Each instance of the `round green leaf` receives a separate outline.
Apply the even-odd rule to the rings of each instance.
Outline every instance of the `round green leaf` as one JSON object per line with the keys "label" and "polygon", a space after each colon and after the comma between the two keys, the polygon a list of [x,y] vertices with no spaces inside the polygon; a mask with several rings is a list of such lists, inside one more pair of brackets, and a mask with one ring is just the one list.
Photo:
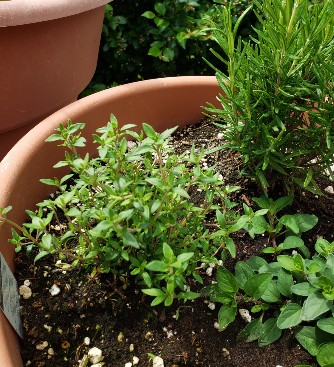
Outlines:
{"label": "round green leaf", "polygon": [[331,334],[334,334],[334,317],[329,317],[331,318],[327,318],[321,319],[317,322],[317,326],[322,330]]}
{"label": "round green leaf", "polygon": [[319,255],[320,254],[326,256],[332,251],[332,247],[333,247],[330,242],[329,242],[325,239],[321,237],[319,238],[318,238],[315,245],[315,249]]}
{"label": "round green leaf", "polygon": [[294,283],[293,280],[291,273],[283,269],[281,269],[277,277],[277,286],[281,294],[287,297],[290,297],[291,295],[291,289]]}
{"label": "round green leaf", "polygon": [[272,274],[268,273],[264,273],[260,274],[257,274],[253,276],[247,280],[244,286],[244,289],[247,294],[251,296],[255,299],[259,299],[264,293],[265,292],[268,285],[272,279]]}
{"label": "round green leaf", "polygon": [[308,231],[314,227],[317,223],[318,222],[318,218],[314,215],[310,214],[294,214],[294,218],[295,218],[298,224],[299,230],[299,232],[304,232]]}
{"label": "round green leaf", "polygon": [[253,256],[247,260],[247,264],[252,270],[257,271],[263,266],[268,264],[266,260],[261,257],[257,256]]}
{"label": "round green leaf", "polygon": [[256,274],[254,272],[245,262],[240,261],[236,264],[235,269],[235,277],[240,287],[243,287],[247,280],[249,278]]}
{"label": "round green leaf", "polygon": [[279,248],[281,248],[285,250],[301,247],[303,244],[304,246],[304,241],[300,238],[296,236],[288,236],[280,246],[279,244]]}
{"label": "round green leaf", "polygon": [[295,337],[302,347],[306,349],[310,354],[314,356],[317,354],[318,350],[319,344],[317,341],[315,330],[315,327],[307,326],[302,326],[304,327],[299,327],[295,329],[294,334],[295,332]]}
{"label": "round green leaf", "polygon": [[292,293],[302,296],[306,297],[310,294],[316,291],[316,287],[315,289],[310,283],[306,282],[301,282],[303,283],[297,283],[291,286],[291,289]]}
{"label": "round green leaf", "polygon": [[317,291],[318,292],[311,293],[304,302],[301,316],[303,321],[308,321],[315,320],[316,318],[329,310],[332,304],[332,302],[326,299],[321,293]]}
{"label": "round green leaf", "polygon": [[327,343],[322,345],[319,349],[317,356],[317,361],[321,367],[325,366],[332,365],[334,364],[334,344],[333,342],[331,343]]}
{"label": "round green leaf", "polygon": [[260,319],[255,319],[248,323],[247,326],[238,334],[237,339],[240,340],[244,340],[247,342],[251,342],[258,339],[261,334],[262,327],[262,323]]}
{"label": "round green leaf", "polygon": [[[261,234],[265,233],[268,229],[269,226],[265,219],[261,216],[255,216],[252,220],[252,224],[253,230],[255,234]],[[257,213],[260,212],[259,210]]]}
{"label": "round green leaf", "polygon": [[151,11],[147,11],[143,13],[142,16],[148,19],[152,19],[155,18],[155,14]]}
{"label": "round green leaf", "polygon": [[150,48],[148,52],[148,55],[152,56],[157,57],[161,54],[161,52],[160,48],[159,48],[155,46],[154,46]]}
{"label": "round green leaf", "polygon": [[224,267],[220,267],[217,271],[217,280],[218,286],[222,291],[230,293],[234,293],[234,292],[238,291],[238,285],[236,280],[232,273],[225,268]]}
{"label": "round green leaf", "polygon": [[288,255],[279,255],[277,258],[278,263],[282,266],[282,268],[286,269],[286,270],[291,272],[295,270],[295,263],[294,258]]}
{"label": "round green leaf", "polygon": [[276,283],[274,282],[270,282],[267,287],[263,294],[262,293],[261,299],[269,303],[275,303],[280,301],[280,297],[281,295],[278,287]]}
{"label": "round green leaf", "polygon": [[282,329],[286,329],[297,325],[301,322],[301,316],[302,308],[300,305],[293,303],[289,303],[281,313],[278,318],[277,320],[277,324],[278,328]]}
{"label": "round green leaf", "polygon": [[258,341],[259,346],[262,347],[270,344],[274,342],[280,338],[282,332],[277,326],[277,318],[270,318],[264,323],[262,327],[261,334]]}
{"label": "round green leaf", "polygon": [[228,304],[229,305],[223,305],[220,309],[218,315],[218,320],[220,329],[222,330],[226,329],[226,328],[230,323],[234,321],[237,312],[237,308]]}

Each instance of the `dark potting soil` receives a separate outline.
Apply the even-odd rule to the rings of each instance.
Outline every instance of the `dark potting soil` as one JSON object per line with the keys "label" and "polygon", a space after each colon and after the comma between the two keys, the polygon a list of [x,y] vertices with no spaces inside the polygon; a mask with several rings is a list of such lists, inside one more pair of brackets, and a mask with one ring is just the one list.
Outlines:
{"label": "dark potting soil", "polygon": [[[33,257],[20,252],[16,260],[17,267],[16,276],[20,286],[29,279],[32,296],[28,299],[21,299],[21,310],[25,334],[22,344],[22,354],[25,366],[40,367],[48,366],[61,367],[65,366],[88,367],[90,363],[84,364],[84,357],[90,348],[95,347],[102,349],[104,367],[123,367],[135,357],[139,358],[138,367],[152,367],[152,356],[159,356],[163,359],[165,367],[191,367],[195,366],[216,367],[275,367],[279,366],[288,367],[304,364],[317,366],[315,360],[295,341],[291,330],[285,330],[280,340],[266,347],[259,348],[255,342],[249,343],[237,340],[238,333],[246,326],[246,322],[239,316],[226,330],[220,331],[215,328],[219,306],[212,310],[206,299],[200,298],[192,302],[176,303],[170,308],[150,306],[151,298],[143,295],[139,288],[120,281],[107,274],[93,277],[77,269],[62,269],[55,266],[56,259],[46,258],[34,264]],[[319,235],[333,242],[334,226],[332,215],[334,210],[333,197],[319,197],[306,192],[297,193],[293,211],[317,215],[319,219],[317,226],[310,232],[306,232],[305,242],[312,246]],[[242,188],[232,196],[234,201],[254,206],[250,197],[258,195],[254,182],[240,175],[241,160],[239,154],[229,150],[220,150],[203,161],[203,165],[217,164],[217,169],[222,174],[227,185],[238,185]],[[178,152],[190,149],[193,141],[198,148],[203,145],[207,150],[223,144],[218,134],[221,130],[209,121],[202,122],[178,131],[173,137],[172,144]],[[244,260],[259,253],[269,240],[263,236],[258,236],[253,240],[245,233],[237,233],[234,237],[237,248],[237,260]],[[49,291],[54,284],[60,288],[60,293],[52,297]],[[214,280],[214,276],[208,277],[203,269],[203,276],[208,283]],[[232,269],[235,261],[229,261],[227,266]],[[328,182],[322,181],[322,188],[328,186]]]}

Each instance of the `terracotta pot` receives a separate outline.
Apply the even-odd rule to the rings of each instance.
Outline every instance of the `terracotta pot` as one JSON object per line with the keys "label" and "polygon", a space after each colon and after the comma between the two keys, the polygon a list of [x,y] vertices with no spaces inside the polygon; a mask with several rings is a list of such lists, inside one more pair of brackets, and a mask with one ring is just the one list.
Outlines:
{"label": "terracotta pot", "polygon": [[[10,213],[10,219],[20,223],[26,220],[25,208],[35,210],[35,204],[48,196],[52,188],[39,182],[40,178],[59,177],[66,172],[52,168],[56,162],[63,159],[65,152],[54,143],[45,143],[45,139],[54,132],[61,122],[65,123],[69,118],[74,122],[86,122],[84,134],[87,139],[87,146],[82,150],[93,154],[97,147],[92,142],[91,135],[96,129],[105,125],[109,118],[111,113],[115,114],[121,124],[134,123],[139,125],[143,122],[147,122],[160,132],[175,125],[182,126],[199,121],[203,115],[202,107],[208,101],[214,104],[219,90],[215,77],[176,77],[151,80],[128,84],[103,91],[77,101],[58,111],[40,123],[28,133],[13,147],[0,164],[1,183],[0,188],[0,206],[5,207],[12,204],[13,209]],[[0,312],[0,366],[13,367],[21,367],[20,353],[15,332],[11,328],[4,315]],[[0,229],[0,250],[13,270],[14,264],[14,249],[7,241],[10,235],[10,227],[4,224]]]}
{"label": "terracotta pot", "polygon": [[55,111],[76,100],[80,92],[87,86],[95,71],[104,13],[104,6],[109,0],[13,0],[9,1],[0,1],[0,53],[1,57],[0,68],[0,160],[19,139],[36,124]]}

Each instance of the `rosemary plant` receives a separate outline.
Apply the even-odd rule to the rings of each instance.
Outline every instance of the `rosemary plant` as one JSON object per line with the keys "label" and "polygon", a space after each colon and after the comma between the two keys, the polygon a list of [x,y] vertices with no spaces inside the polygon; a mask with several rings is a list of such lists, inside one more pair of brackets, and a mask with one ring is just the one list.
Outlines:
{"label": "rosemary plant", "polygon": [[227,141],[227,146],[242,153],[246,171],[258,180],[265,193],[274,189],[279,182],[290,195],[297,185],[312,191],[320,192],[315,179],[323,174],[329,174],[333,181],[334,133],[333,81],[334,69],[334,1],[282,0],[254,0],[255,12],[260,25],[255,31],[257,35],[246,42],[237,37],[238,28],[249,7],[235,24],[229,7],[217,8],[221,19],[220,25],[213,24],[215,38],[222,50],[222,55],[212,51],[227,67],[226,73],[211,65],[215,70],[222,92],[219,99],[223,108],[216,108],[212,105],[206,109],[215,114]]}

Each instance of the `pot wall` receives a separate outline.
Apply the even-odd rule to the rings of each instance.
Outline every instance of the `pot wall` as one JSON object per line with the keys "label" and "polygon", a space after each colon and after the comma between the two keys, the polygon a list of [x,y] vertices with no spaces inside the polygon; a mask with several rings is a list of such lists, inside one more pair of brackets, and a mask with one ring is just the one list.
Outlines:
{"label": "pot wall", "polygon": [[9,0],[0,2],[0,27],[4,27],[41,22],[62,18],[70,16],[95,9],[96,8],[101,7],[111,1],[109,0]]}
{"label": "pot wall", "polygon": [[[0,27],[0,53],[1,57],[0,70],[0,160],[13,145],[28,131],[40,121],[62,107],[76,100],[80,92],[84,89],[91,79],[95,71],[104,13],[104,6],[63,18],[16,26]],[[3,3],[12,3],[0,1],[0,13],[3,17]]]}
{"label": "pot wall", "polygon": [[[5,207],[12,204],[13,208],[9,218],[21,224],[26,218],[24,210],[29,209],[34,210],[36,202],[43,200],[52,190],[51,186],[43,185],[39,182],[39,178],[59,177],[66,172],[60,169],[52,169],[53,165],[64,157],[64,151],[54,143],[45,143],[45,139],[54,132],[61,122],[65,123],[69,118],[74,122],[86,122],[86,127],[83,134],[87,140],[87,145],[82,151],[94,154],[96,147],[92,142],[91,135],[96,129],[105,125],[113,112],[121,124],[134,123],[139,125],[143,122],[149,123],[158,131],[162,131],[173,126],[182,126],[199,121],[203,115],[202,107],[208,102],[215,103],[219,90],[215,77],[175,77],[143,81],[117,87],[89,96],[73,103],[55,113],[40,123],[27,134],[13,147],[0,164],[0,175],[2,179],[0,190],[0,206]],[[9,329],[4,335],[2,326],[0,332],[0,365],[8,367],[19,367],[19,351],[14,332]],[[14,264],[14,249],[6,242],[10,235],[10,227],[5,225],[0,228],[0,250],[13,270]],[[6,324],[3,315],[0,315],[0,323]]]}

